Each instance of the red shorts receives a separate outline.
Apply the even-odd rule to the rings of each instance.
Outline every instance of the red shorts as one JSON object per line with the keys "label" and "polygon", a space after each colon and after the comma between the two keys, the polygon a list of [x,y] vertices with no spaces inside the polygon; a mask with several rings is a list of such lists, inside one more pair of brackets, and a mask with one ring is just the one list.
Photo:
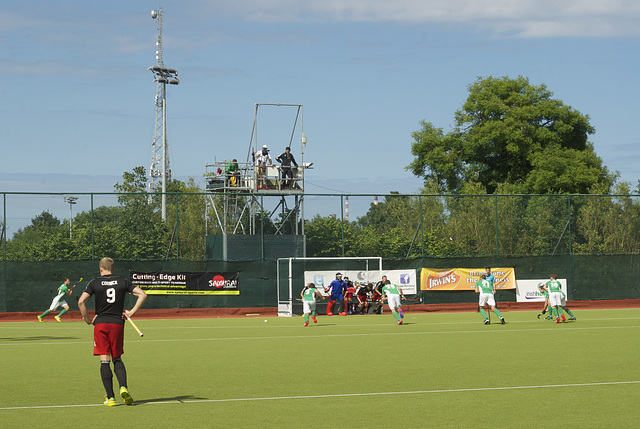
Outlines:
{"label": "red shorts", "polygon": [[358,302],[362,304],[367,302],[367,296],[365,295],[358,295],[357,298],[358,298]]}
{"label": "red shorts", "polygon": [[124,352],[123,348],[124,336],[124,324],[99,323],[101,324],[94,325],[94,355],[110,355],[114,358],[121,356]]}

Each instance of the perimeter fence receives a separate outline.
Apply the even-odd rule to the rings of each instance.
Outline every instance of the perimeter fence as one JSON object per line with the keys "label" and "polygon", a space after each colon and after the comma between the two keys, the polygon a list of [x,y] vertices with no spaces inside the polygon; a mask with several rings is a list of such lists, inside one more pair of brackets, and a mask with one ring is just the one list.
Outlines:
{"label": "perimeter fence", "polygon": [[[205,261],[218,259],[217,253],[207,248],[208,237],[245,237],[237,241],[239,248],[225,256],[227,260],[273,260],[285,256],[306,256],[311,257],[376,256],[397,260],[417,258],[541,256],[548,255],[633,255],[640,251],[640,195],[456,195],[290,194],[275,191],[260,194],[224,193],[169,193],[166,199],[166,221],[161,220],[160,198],[157,194],[131,193],[2,193],[2,211],[0,238],[0,258],[4,261],[61,261],[92,260],[108,255],[117,259],[139,260]],[[284,249],[279,253],[274,236],[299,236],[296,240],[283,240]],[[256,242],[262,251],[251,252],[241,247]],[[296,242],[296,251],[285,248]]]}

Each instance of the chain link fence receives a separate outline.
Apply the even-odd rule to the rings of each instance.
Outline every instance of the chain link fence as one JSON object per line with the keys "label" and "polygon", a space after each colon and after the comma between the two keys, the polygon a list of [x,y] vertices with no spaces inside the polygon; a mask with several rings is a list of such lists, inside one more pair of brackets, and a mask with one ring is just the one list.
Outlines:
{"label": "chain link fence", "polygon": [[[455,195],[289,194],[277,191],[260,193],[170,193],[166,199],[166,221],[161,218],[160,199],[157,194],[133,193],[77,193],[72,195],[44,193],[2,193],[0,256],[4,261],[94,260],[106,255],[119,259],[142,260],[203,261],[212,258],[207,255],[207,236],[252,236],[263,251],[235,252],[237,259],[256,260],[275,259],[283,254],[263,250],[274,245],[273,237],[296,235],[304,238],[296,241],[296,256],[332,257],[351,256],[376,256],[397,260],[430,257],[492,257],[562,255],[614,255],[637,254],[640,248],[640,195]],[[289,246],[292,240],[283,240],[283,246]]]}

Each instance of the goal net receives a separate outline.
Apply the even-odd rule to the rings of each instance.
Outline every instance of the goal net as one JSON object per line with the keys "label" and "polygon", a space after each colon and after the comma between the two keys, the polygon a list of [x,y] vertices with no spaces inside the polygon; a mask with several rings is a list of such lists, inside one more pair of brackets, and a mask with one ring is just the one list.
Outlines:
{"label": "goal net", "polygon": [[[335,278],[335,274],[339,272],[343,275],[343,280],[346,276],[354,283],[376,283],[381,279],[382,271],[382,257],[325,257],[292,257],[290,258],[278,258],[277,263],[277,285],[278,315],[286,317],[297,315],[302,315],[302,304],[299,299],[301,292],[308,283],[313,282],[320,292],[326,296],[323,286],[328,286]],[[323,306],[317,305],[318,314],[324,314]]]}

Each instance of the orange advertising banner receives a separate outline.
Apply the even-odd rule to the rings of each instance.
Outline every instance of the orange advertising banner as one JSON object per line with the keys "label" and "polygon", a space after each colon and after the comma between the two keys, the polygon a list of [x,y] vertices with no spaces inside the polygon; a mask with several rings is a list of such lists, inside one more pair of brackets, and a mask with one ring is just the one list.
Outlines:
{"label": "orange advertising banner", "polygon": [[[440,269],[422,268],[421,272],[420,289],[427,291],[465,291],[474,290],[475,284],[485,272],[485,269],[479,268],[472,269],[464,268]],[[514,268],[496,268],[491,270],[495,278],[494,285],[496,289],[516,289],[516,281]]]}

